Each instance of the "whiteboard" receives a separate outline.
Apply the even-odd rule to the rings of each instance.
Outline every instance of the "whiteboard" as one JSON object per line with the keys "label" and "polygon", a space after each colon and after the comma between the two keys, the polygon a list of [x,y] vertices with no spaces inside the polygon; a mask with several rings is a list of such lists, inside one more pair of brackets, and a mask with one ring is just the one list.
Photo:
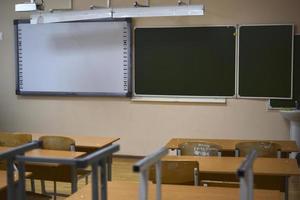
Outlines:
{"label": "whiteboard", "polygon": [[26,23],[16,23],[17,47],[17,94],[43,94],[66,95],[125,96],[129,94],[130,84],[130,22],[125,20],[120,21],[101,21],[39,24],[35,25]]}

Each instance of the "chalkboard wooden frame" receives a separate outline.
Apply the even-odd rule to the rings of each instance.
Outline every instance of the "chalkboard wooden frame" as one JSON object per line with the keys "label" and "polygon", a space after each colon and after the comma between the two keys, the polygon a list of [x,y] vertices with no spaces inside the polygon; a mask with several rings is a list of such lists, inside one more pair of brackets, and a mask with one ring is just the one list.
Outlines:
{"label": "chalkboard wooden frame", "polygon": [[[237,72],[237,51],[238,37],[236,36],[237,30],[237,25],[201,25],[197,26],[193,25],[195,26],[138,26],[134,27],[134,34],[136,31],[136,29],[147,28],[181,28],[201,28],[228,27],[233,28],[235,29],[234,50],[234,83],[235,81],[233,92],[235,94],[228,96],[208,96],[176,95],[163,95],[157,94],[153,95],[147,94],[140,94],[136,93],[136,87],[135,89],[136,82],[135,78],[136,74],[135,75],[136,67],[136,62],[135,53],[133,53],[133,73],[132,77],[133,83],[133,97],[135,101],[139,101],[140,98],[142,102],[143,101],[147,101],[148,98],[150,102],[151,101],[160,101],[161,98],[162,102],[168,101],[171,102],[202,102],[209,103],[207,102],[216,103],[226,103],[225,99],[230,98],[236,98],[237,96],[237,84],[236,86],[237,78],[236,74]],[[136,51],[135,47],[133,51]],[[134,43],[136,42],[134,39]]]}
{"label": "chalkboard wooden frame", "polygon": [[30,19],[18,19],[14,20],[15,36],[15,40],[16,62],[16,89],[15,93],[18,95],[29,96],[74,96],[97,97],[105,96],[112,97],[132,97],[132,92],[131,88],[132,84],[131,74],[132,68],[132,56],[131,52],[132,42],[132,20],[129,18],[125,18],[123,19],[109,19],[89,20],[85,20],[73,22],[72,21],[68,22],[61,22],[64,23],[71,23],[94,22],[127,22],[127,38],[128,42],[125,43],[127,50],[126,59],[127,70],[126,72],[127,76],[126,81],[127,92],[122,93],[116,92],[62,92],[58,91],[53,92],[43,91],[21,91],[20,81],[20,70],[19,49],[19,41],[18,24],[30,24]]}
{"label": "chalkboard wooden frame", "polygon": [[[294,24],[239,24],[238,27],[237,34],[238,32],[238,55],[237,60],[238,64],[237,75],[237,98],[242,99],[264,99],[268,100],[273,98],[276,99],[280,99],[287,100],[292,99],[293,95],[293,67],[294,47],[294,33],[295,27],[294,29]],[[284,97],[260,96],[248,96],[240,95],[240,37],[241,39],[240,29],[243,27],[268,27],[275,26],[273,27],[284,26],[291,26],[292,29],[291,34],[291,48],[292,46],[291,53],[291,72],[290,79],[291,77],[290,86],[290,96],[288,97]]]}

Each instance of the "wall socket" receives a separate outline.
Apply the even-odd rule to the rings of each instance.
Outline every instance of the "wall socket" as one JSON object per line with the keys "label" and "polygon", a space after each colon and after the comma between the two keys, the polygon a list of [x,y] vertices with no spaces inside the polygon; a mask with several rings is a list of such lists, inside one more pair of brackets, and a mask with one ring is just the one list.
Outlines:
{"label": "wall socket", "polygon": [[3,32],[0,32],[0,41],[4,40],[3,39]]}

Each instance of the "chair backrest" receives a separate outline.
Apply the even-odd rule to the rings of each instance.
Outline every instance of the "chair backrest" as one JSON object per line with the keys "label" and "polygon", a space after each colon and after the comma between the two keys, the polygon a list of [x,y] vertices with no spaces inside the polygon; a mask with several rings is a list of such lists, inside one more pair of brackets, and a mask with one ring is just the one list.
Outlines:
{"label": "chair backrest", "polygon": [[[160,161],[162,162],[161,169],[161,183],[164,184],[171,184],[190,185],[199,185],[199,165],[197,161]],[[149,174],[149,178],[152,182],[156,183],[155,167],[153,165],[150,169]]]}
{"label": "chair backrest", "polygon": [[0,136],[0,146],[16,147],[17,146],[28,143],[32,141],[32,136],[31,134],[15,133],[16,134],[8,133],[1,133]]}
{"label": "chair backrest", "polygon": [[221,149],[221,146],[212,143],[202,142],[187,142],[179,145],[179,150],[180,148],[181,155],[185,155],[202,156],[218,156]]}
{"label": "chair backrest", "polygon": [[236,145],[236,148],[239,152],[239,156],[245,156],[251,152],[251,150],[255,149],[257,153],[257,157],[274,157],[274,158],[278,156],[278,151],[282,150],[281,149],[281,147],[279,144],[270,142],[241,142]]}
{"label": "chair backrest", "polygon": [[56,150],[65,150],[69,151],[73,149],[75,145],[75,140],[72,139],[72,138],[60,136],[43,136],[38,139],[43,142],[42,147],[43,149]]}

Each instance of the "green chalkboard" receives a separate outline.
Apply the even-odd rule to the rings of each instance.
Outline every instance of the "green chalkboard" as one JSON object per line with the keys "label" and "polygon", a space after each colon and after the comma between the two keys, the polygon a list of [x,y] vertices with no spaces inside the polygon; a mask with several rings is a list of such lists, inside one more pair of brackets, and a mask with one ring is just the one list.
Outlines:
{"label": "green chalkboard", "polygon": [[244,97],[271,98],[292,98],[292,65],[293,43],[293,25],[268,25],[266,26],[241,26],[239,29],[239,86],[238,84],[239,92],[239,96]]}
{"label": "green chalkboard", "polygon": [[136,95],[181,96],[198,96],[231,97],[235,95],[235,66],[236,30],[236,26],[216,26],[212,27],[182,27],[160,28],[136,28],[134,33],[135,41],[135,53],[134,86]]}
{"label": "green chalkboard", "polygon": [[296,35],[294,38],[294,59],[293,78],[293,100],[282,100],[274,99],[270,100],[270,106],[273,108],[291,108],[295,107],[295,102],[296,100],[300,101],[300,35]]}

